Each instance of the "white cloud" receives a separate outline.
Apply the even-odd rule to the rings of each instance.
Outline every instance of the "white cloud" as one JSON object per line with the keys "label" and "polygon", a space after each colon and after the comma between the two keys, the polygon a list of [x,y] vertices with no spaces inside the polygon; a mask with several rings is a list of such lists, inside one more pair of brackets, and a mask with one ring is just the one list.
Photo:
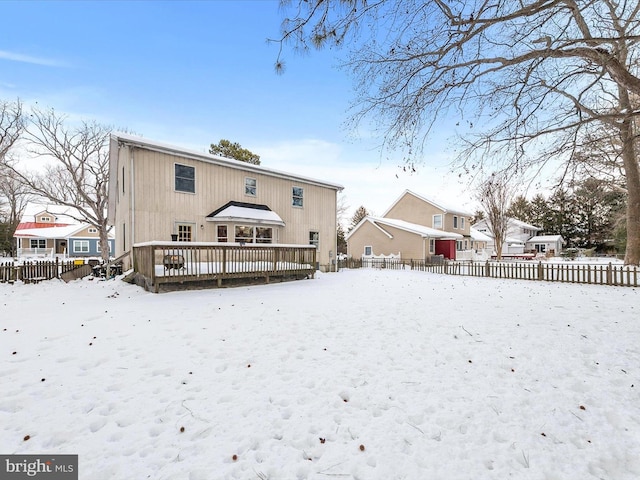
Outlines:
{"label": "white cloud", "polygon": [[0,59],[24,63],[27,63],[45,66],[50,66],[55,67],[64,66],[64,63],[56,60],[38,57],[11,52],[0,50]]}

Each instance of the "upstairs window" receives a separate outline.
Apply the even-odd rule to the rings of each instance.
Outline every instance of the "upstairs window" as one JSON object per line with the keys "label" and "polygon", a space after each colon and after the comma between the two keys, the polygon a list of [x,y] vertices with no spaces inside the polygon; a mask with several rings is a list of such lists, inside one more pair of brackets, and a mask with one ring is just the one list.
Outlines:
{"label": "upstairs window", "polygon": [[301,187],[293,187],[292,190],[292,205],[298,207],[303,207],[303,188]]}
{"label": "upstairs window", "polygon": [[443,221],[442,214],[435,214],[437,215],[433,215],[433,228],[436,229],[442,229],[443,227]]}
{"label": "upstairs window", "polygon": [[257,190],[257,180],[254,178],[245,177],[245,195],[252,196],[256,196]]}
{"label": "upstairs window", "polygon": [[195,193],[195,168],[193,167],[179,164],[175,164],[175,190],[180,192]]}
{"label": "upstairs window", "polygon": [[458,229],[458,218],[457,216],[453,216],[453,227],[454,229]]}
{"label": "upstairs window", "polygon": [[465,221],[464,217],[460,217],[460,229],[464,230],[465,228]]}
{"label": "upstairs window", "polygon": [[99,233],[97,229],[93,227],[89,227],[88,229],[88,233],[93,234]]}

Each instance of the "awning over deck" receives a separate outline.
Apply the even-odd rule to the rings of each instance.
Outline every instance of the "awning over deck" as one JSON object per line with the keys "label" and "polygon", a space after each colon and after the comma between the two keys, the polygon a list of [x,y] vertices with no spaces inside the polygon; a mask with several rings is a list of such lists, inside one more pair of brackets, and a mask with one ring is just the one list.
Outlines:
{"label": "awning over deck", "polygon": [[273,211],[266,205],[246,203],[242,202],[231,201],[206,216],[206,220],[212,222],[226,222],[243,223],[264,225],[285,226],[284,222],[278,214]]}

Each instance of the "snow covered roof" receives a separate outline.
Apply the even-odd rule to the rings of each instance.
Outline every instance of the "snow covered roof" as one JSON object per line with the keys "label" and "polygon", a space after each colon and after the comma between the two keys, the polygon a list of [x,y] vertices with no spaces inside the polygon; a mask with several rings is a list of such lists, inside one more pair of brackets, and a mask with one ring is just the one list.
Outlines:
{"label": "snow covered roof", "polygon": [[476,229],[472,227],[470,227],[470,234],[471,238],[475,241],[483,241],[488,242],[492,240],[492,237],[484,233],[479,231]]}
{"label": "snow covered roof", "polygon": [[[512,231],[514,228],[519,229],[532,230],[537,232],[543,229],[511,217],[508,220],[508,226]],[[472,225],[472,227],[479,231],[489,234],[489,228],[487,219],[483,218]]]}
{"label": "snow covered roof", "polygon": [[464,238],[462,234],[447,232],[408,222],[402,220],[386,218],[367,216],[350,232],[345,236],[348,238],[363,224],[366,222],[370,222],[375,226],[387,226],[396,228],[422,236],[424,238],[451,239],[460,239]]}
{"label": "snow covered roof", "polygon": [[461,208],[461,207],[434,201],[418,194],[407,189],[394,201],[388,209],[384,212],[383,217],[407,194],[412,195],[421,200],[432,205],[446,213],[456,213],[465,216],[471,217],[474,215]]}
{"label": "snow covered roof", "polygon": [[[53,227],[37,228],[25,228],[15,231],[14,236],[16,238],[20,237],[54,239],[67,238],[75,236],[74,235],[90,226],[87,224],[77,224],[75,225],[70,225]],[[115,238],[112,232],[108,233],[109,238]]]}
{"label": "snow covered roof", "polygon": [[528,242],[526,243],[540,242],[544,243],[545,242],[555,242],[560,241],[564,244],[564,238],[560,235],[543,235],[541,236],[535,236],[526,241]]}
{"label": "snow covered roof", "polygon": [[53,223],[58,223],[70,225],[71,224],[79,225],[80,223],[77,219],[80,215],[77,209],[67,206],[53,204],[34,202],[30,202],[26,206],[20,222],[25,223],[35,222],[36,216],[42,213],[48,213],[54,215]]}
{"label": "snow covered roof", "polygon": [[267,205],[256,204],[252,204],[241,202],[231,201],[206,216],[206,221],[225,221],[234,222],[238,221],[255,224],[260,224],[284,226],[286,225],[279,215],[270,209]]}
{"label": "snow covered roof", "polygon": [[515,218],[509,218],[509,223],[521,228],[526,229],[538,231],[542,230],[542,228],[532,225],[522,221]]}

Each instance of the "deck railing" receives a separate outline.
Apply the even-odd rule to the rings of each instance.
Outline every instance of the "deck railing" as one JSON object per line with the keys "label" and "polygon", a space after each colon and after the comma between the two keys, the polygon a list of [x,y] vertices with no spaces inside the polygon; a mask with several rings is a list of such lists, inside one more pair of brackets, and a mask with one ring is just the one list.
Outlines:
{"label": "deck railing", "polygon": [[133,246],[132,258],[134,272],[143,277],[145,289],[158,292],[162,284],[181,284],[187,282],[215,282],[219,287],[226,279],[253,278],[261,278],[268,282],[273,277],[293,276],[298,277],[314,276],[316,269],[316,246],[310,245],[248,244],[189,242],[149,242]]}

